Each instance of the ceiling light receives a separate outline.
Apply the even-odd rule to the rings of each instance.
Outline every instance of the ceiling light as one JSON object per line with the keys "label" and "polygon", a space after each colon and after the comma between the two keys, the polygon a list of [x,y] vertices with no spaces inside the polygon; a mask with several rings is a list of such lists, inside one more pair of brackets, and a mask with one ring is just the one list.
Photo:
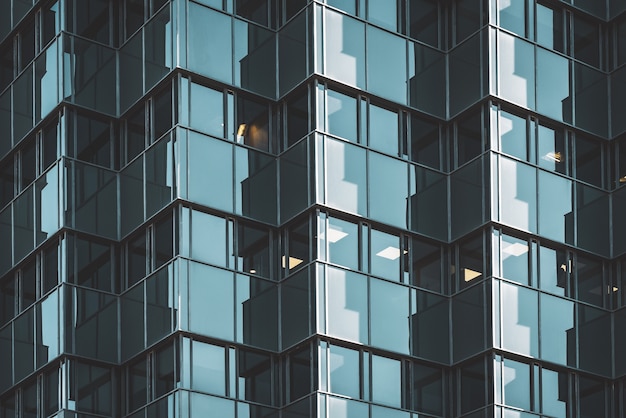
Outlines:
{"label": "ceiling light", "polygon": [[626,183],[626,175],[619,178],[619,183]]}
{"label": "ceiling light", "polygon": [[327,233],[328,241],[331,243],[335,243],[347,236],[348,234],[337,229],[335,229],[331,227],[330,226]]}
{"label": "ceiling light", "polygon": [[254,269],[252,269],[248,271],[252,274],[256,274],[258,272]]}
{"label": "ceiling light", "polygon": [[[293,269],[294,268],[303,262],[303,260],[295,257],[289,257],[289,269]],[[286,256],[282,256],[281,263],[282,261],[282,268],[286,268],[285,257]]]}
{"label": "ceiling light", "polygon": [[502,252],[506,254],[515,256],[519,256],[528,252],[528,245],[517,242],[513,244],[511,244],[503,243],[503,247]]}
{"label": "ceiling light", "polygon": [[474,279],[482,275],[482,273],[480,272],[465,268],[464,271],[464,280],[465,282],[469,282]]}
{"label": "ceiling light", "polygon": [[391,260],[397,260],[400,256],[400,249],[395,247],[389,246],[384,249],[375,254],[375,255]]}
{"label": "ceiling light", "polygon": [[559,152],[548,152],[543,158],[544,160],[553,161],[551,162],[561,163],[562,161],[562,154],[559,150]]}

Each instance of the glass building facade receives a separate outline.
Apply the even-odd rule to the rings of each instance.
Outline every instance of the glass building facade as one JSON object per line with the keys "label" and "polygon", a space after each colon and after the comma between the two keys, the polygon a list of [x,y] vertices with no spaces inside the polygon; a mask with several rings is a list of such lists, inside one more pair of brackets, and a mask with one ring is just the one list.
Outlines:
{"label": "glass building facade", "polygon": [[0,5],[0,418],[64,417],[375,418],[598,418],[626,416],[626,305],[626,199],[626,0],[1,0]]}

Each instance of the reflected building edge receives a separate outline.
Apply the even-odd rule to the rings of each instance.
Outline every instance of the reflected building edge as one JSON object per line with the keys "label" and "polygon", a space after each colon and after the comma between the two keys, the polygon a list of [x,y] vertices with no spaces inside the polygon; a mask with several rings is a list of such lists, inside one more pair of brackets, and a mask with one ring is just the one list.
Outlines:
{"label": "reflected building edge", "polygon": [[0,417],[141,417],[214,416],[240,418],[619,417],[626,411],[626,364],[620,355],[626,345],[621,328],[626,322],[626,242],[621,235],[626,188],[626,127],[623,123],[626,9],[624,1],[531,0],[526,3],[491,0],[8,0],[0,4]]}

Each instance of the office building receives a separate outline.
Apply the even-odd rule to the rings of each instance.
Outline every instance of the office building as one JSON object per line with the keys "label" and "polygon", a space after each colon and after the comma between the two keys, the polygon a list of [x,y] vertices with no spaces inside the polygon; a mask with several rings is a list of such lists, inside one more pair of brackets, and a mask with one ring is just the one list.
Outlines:
{"label": "office building", "polygon": [[626,116],[626,0],[3,0],[0,4],[0,418],[62,417],[377,418],[469,417],[473,418],[624,417],[626,406],[626,242]]}

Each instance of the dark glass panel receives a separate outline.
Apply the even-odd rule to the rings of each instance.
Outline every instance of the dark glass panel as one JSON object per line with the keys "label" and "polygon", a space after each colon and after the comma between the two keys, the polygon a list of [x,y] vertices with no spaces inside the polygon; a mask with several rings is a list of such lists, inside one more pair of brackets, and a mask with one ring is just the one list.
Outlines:
{"label": "dark glass panel", "polygon": [[70,362],[71,376],[69,399],[75,402],[77,412],[78,411],[107,415],[112,413],[112,400],[113,393],[111,372],[108,368],[85,364],[77,361]]}
{"label": "dark glass panel", "polygon": [[0,166],[0,207],[3,207],[13,199],[14,195],[15,182],[14,169],[14,158],[7,158]]}
{"label": "dark glass panel", "polygon": [[[487,403],[487,374],[485,371],[484,359],[472,363],[464,365],[460,367],[460,394],[461,412],[465,412],[473,410],[483,406]],[[455,343],[457,345],[458,339]]]}
{"label": "dark glass panel", "polygon": [[[485,325],[485,307],[487,303],[484,293],[484,285],[478,285],[456,295],[452,300],[452,341],[454,341],[453,350],[453,359],[456,361],[470,356],[484,349],[487,332]],[[477,388],[484,394],[484,389],[480,383]],[[463,394],[463,402],[470,401]],[[478,402],[483,402],[479,397]]]}
{"label": "dark glass panel", "polygon": [[482,0],[456,0],[455,3],[456,7],[456,11],[455,15],[456,19],[455,25],[456,29],[456,34],[455,39],[457,44],[476,31],[483,25],[482,4]]}
{"label": "dark glass panel", "polygon": [[20,414],[20,417],[25,418],[37,418],[38,403],[37,388],[37,383],[36,381],[30,384],[29,384],[22,388],[22,414]]}
{"label": "dark glass panel", "polygon": [[479,107],[470,117],[457,121],[457,164],[460,166],[482,153],[483,149],[483,138],[482,115],[481,109]]}
{"label": "dark glass panel", "polygon": [[144,107],[140,106],[139,108],[127,117],[126,121],[125,152],[126,162],[130,161],[142,151],[145,149],[145,136],[146,132],[145,125],[145,116]]}
{"label": "dark glass panel", "polygon": [[236,7],[236,14],[257,23],[265,26],[269,26],[269,4],[268,0],[238,0]]}
{"label": "dark glass panel", "polygon": [[170,260],[174,255],[174,224],[172,214],[154,224],[154,252],[155,250],[154,259],[155,269],[158,268]]}
{"label": "dark glass panel", "polygon": [[124,23],[126,38],[128,38],[143,24],[145,11],[144,8],[144,0],[124,0]]}
{"label": "dark glass panel", "polygon": [[575,14],[573,18],[573,28],[572,32],[573,36],[573,52],[573,57],[596,67],[600,67],[600,54],[601,50],[600,45],[600,35],[598,25]]}
{"label": "dark glass panel", "polygon": [[0,91],[4,90],[13,80],[14,68],[13,43],[9,42],[0,49]]}
{"label": "dark glass panel", "polygon": [[66,21],[69,31],[79,35],[105,44],[109,44],[112,23],[111,18],[112,17],[108,0],[67,0],[68,4],[66,5],[67,15]]}
{"label": "dark glass panel", "polygon": [[127,260],[127,286],[129,287],[141,280],[146,274],[147,258],[146,235],[144,231],[141,231],[138,236],[130,239],[127,245],[127,250],[126,254]]}
{"label": "dark glass panel", "polygon": [[19,190],[22,191],[33,182],[37,175],[36,146],[34,138],[26,142],[21,150],[20,155],[20,181]]}
{"label": "dark glass panel", "polygon": [[238,378],[239,398],[244,400],[268,405],[272,405],[272,390],[276,385],[272,376],[272,364],[270,355],[243,350],[239,350],[238,355]]}
{"label": "dark glass panel", "polygon": [[251,225],[239,224],[238,228],[237,253],[239,258],[238,265],[239,270],[247,273],[259,275],[263,277],[269,278],[271,273],[269,231],[266,229],[256,227]]}
{"label": "dark glass panel", "polygon": [[60,389],[61,387],[59,377],[60,372],[58,368],[55,368],[44,374],[43,383],[44,387],[43,392],[43,410],[44,416],[50,416],[59,410],[60,404]]}
{"label": "dark glass panel", "polygon": [[439,132],[439,125],[426,119],[421,118],[416,115],[411,115],[410,122],[411,160],[418,163],[423,164],[436,169],[441,169],[441,158]]}
{"label": "dark glass panel", "polygon": [[444,407],[444,385],[442,371],[439,369],[417,363],[412,363],[411,368],[412,392],[411,391],[412,405],[412,409],[418,411],[433,414],[439,416],[443,415]]}
{"label": "dark glass panel", "polygon": [[178,381],[175,364],[174,351],[174,345],[168,344],[167,346],[157,351],[155,355],[155,385],[154,389],[155,393],[155,397],[159,397],[175,388]]}
{"label": "dark glass panel", "polygon": [[13,360],[14,368],[14,379],[16,382],[22,379],[35,370],[35,346],[34,309],[30,309],[16,319],[13,323],[13,344],[14,356]]}
{"label": "dark glass panel", "polygon": [[58,256],[59,250],[58,244],[54,244],[54,245],[43,250],[42,257],[42,268],[41,293],[45,294],[58,284],[58,272],[60,268]]}
{"label": "dark glass panel", "polygon": [[408,15],[409,35],[414,38],[435,47],[439,46],[439,24],[438,2],[434,0],[410,0],[408,6]]}
{"label": "dark glass panel", "polygon": [[152,134],[152,140],[155,141],[168,131],[173,126],[172,103],[172,96],[169,84],[167,88],[156,95],[153,100],[153,111],[152,118],[154,131]]}
{"label": "dark glass panel", "polygon": [[127,398],[128,411],[132,411],[146,404],[147,400],[147,390],[148,386],[147,381],[147,374],[146,359],[142,358],[134,364],[129,365],[127,371],[128,375],[127,380],[128,383]]}
{"label": "dark glass panel", "polygon": [[59,122],[57,118],[43,128],[42,143],[43,150],[41,154],[41,162],[42,170],[44,171],[54,163],[60,155],[59,150],[59,132],[58,128]]}

